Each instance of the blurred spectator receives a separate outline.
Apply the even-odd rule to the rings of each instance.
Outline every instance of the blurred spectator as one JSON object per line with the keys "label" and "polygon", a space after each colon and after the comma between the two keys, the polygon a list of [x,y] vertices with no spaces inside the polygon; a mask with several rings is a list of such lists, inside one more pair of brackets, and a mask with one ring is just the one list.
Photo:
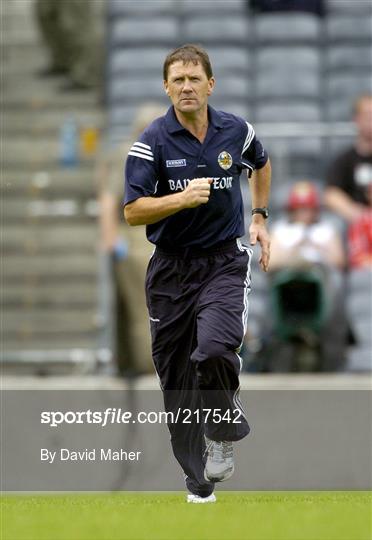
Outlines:
{"label": "blurred spectator", "polygon": [[134,122],[132,134],[129,139],[116,147],[100,160],[98,173],[99,177],[99,197],[101,210],[100,217],[102,249],[111,256],[116,299],[116,311],[115,316],[116,332],[116,358],[119,372],[123,374],[130,373],[144,373],[153,371],[149,326],[149,318],[145,300],[144,284],[147,267],[154,246],[147,241],[144,230],[145,226],[130,227],[124,222],[122,207],[124,179],[123,174],[123,163],[131,146],[138,136],[155,118],[164,114],[164,108],[159,105],[148,104],[140,108]]}
{"label": "blurred spectator", "polygon": [[[270,267],[272,278],[272,296],[276,303],[274,310],[278,319],[274,323],[283,341],[299,344],[306,360],[302,359],[298,347],[287,365],[287,369],[332,371],[340,368],[344,365],[347,336],[347,328],[344,305],[343,280],[342,270],[345,264],[345,255],[340,236],[331,223],[321,217],[319,195],[314,185],[309,182],[300,182],[295,184],[289,196],[287,208],[288,218],[275,223],[271,232],[271,256]],[[273,358],[274,363],[279,359],[278,349],[276,346]],[[286,366],[286,359],[280,367]],[[276,370],[275,366],[271,365],[271,370]]]}
{"label": "blurred spectator", "polygon": [[348,230],[349,254],[348,295],[347,303],[348,313],[352,326],[354,341],[349,353],[349,369],[359,371],[372,370],[372,357],[371,353],[372,343],[371,331],[372,327],[372,302],[371,298],[372,284],[372,181],[368,187],[367,193],[369,201],[369,206],[362,215],[351,223]]}
{"label": "blurred spectator", "polygon": [[[369,207],[365,209],[363,213],[349,225],[348,234],[349,263],[351,270],[360,269],[372,269],[372,180],[368,187],[367,192],[369,203]],[[365,292],[370,295],[370,290]]]}
{"label": "blurred spectator", "polygon": [[49,49],[51,58],[50,65],[44,70],[43,75],[52,75],[67,74],[70,80],[61,88],[65,90],[82,90],[98,86],[101,73],[100,49],[101,50],[95,7],[97,3],[84,0],[37,0],[35,5],[36,9],[36,18],[44,41]]}
{"label": "blurred spectator", "polygon": [[320,218],[320,202],[318,193],[314,185],[309,182],[299,182],[294,185],[289,196],[287,208],[288,212],[288,219],[277,222],[271,230],[271,250],[270,267],[272,271],[282,268],[305,266],[319,264],[342,269],[345,263],[345,257],[340,236],[332,224]]}
{"label": "blurred spectator", "polygon": [[367,187],[372,181],[372,95],[367,95],[359,98],[356,102],[354,109],[354,120],[358,131],[354,145],[340,154],[330,166],[327,177],[328,186],[325,192],[325,202],[329,208],[350,223],[361,218],[368,205]]}
{"label": "blurred spectator", "polygon": [[312,13],[323,17],[325,11],[323,0],[249,0],[250,6],[253,11],[260,12],[295,11]]}

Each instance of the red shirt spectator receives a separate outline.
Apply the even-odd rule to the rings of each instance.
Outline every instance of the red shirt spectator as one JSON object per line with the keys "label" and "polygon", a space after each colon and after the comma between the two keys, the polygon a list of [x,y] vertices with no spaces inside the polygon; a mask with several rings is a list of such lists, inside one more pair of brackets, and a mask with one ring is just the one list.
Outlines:
{"label": "red shirt spectator", "polygon": [[360,218],[359,218],[349,226],[348,234],[349,252],[349,263],[351,268],[356,269],[372,267],[372,208],[365,211]]}

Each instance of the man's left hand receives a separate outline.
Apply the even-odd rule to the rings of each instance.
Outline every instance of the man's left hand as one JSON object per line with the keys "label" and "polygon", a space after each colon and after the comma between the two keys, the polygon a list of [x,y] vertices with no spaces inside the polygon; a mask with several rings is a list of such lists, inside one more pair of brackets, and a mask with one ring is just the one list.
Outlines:
{"label": "man's left hand", "polygon": [[254,215],[249,229],[250,239],[250,243],[252,246],[256,245],[257,241],[260,243],[261,249],[261,255],[259,261],[259,263],[263,271],[267,272],[269,267],[270,251],[270,238],[263,217]]}

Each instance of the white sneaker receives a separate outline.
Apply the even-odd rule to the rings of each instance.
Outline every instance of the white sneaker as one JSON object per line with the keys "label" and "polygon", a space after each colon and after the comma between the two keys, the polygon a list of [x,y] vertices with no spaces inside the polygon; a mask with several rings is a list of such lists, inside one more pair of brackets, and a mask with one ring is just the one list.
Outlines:
{"label": "white sneaker", "polygon": [[187,503],[212,503],[216,502],[216,498],[213,492],[212,494],[206,497],[202,497],[194,494],[188,494],[187,497]]}
{"label": "white sneaker", "polygon": [[214,441],[205,437],[206,443],[206,451],[208,455],[206,465],[205,464],[204,476],[207,481],[214,482],[221,482],[227,480],[234,474],[233,445],[231,441]]}

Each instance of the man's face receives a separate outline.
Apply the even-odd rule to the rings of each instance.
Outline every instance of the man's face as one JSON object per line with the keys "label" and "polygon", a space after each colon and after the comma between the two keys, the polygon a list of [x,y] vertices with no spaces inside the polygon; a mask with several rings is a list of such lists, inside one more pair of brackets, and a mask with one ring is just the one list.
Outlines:
{"label": "man's face", "polygon": [[208,79],[201,63],[195,64],[192,62],[185,64],[181,61],[177,61],[170,65],[168,71],[168,78],[164,83],[164,87],[167,94],[170,98],[176,110],[183,113],[189,113],[196,112],[202,109],[207,105],[208,97],[212,93],[215,83],[214,78]]}
{"label": "man's face", "polygon": [[366,140],[372,142],[372,99],[366,98],[359,103],[358,109],[355,116],[355,122],[356,122],[359,134]]}

